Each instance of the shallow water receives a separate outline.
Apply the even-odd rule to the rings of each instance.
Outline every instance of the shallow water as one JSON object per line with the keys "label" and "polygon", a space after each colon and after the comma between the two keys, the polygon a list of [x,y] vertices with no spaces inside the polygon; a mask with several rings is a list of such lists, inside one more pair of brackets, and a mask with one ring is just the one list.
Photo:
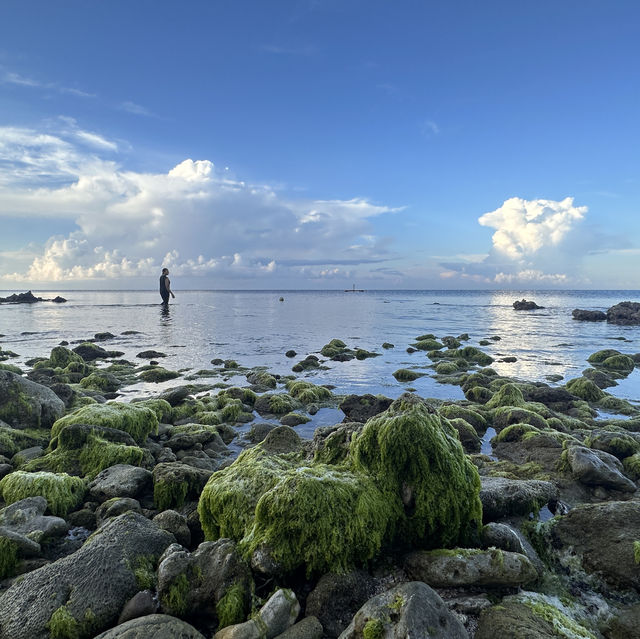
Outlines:
{"label": "shallow water", "polygon": [[[572,309],[605,310],[619,301],[640,299],[640,291],[374,291],[359,293],[336,291],[177,291],[177,297],[167,309],[160,305],[157,291],[33,291],[46,299],[61,295],[68,300],[66,304],[0,305],[0,346],[20,355],[9,362],[21,365],[30,357],[45,356],[62,340],[74,342],[108,330],[117,337],[101,344],[107,349],[124,351],[124,357],[135,362],[137,353],[151,348],[167,353],[160,365],[173,370],[190,369],[184,374],[211,367],[211,358],[233,359],[244,367],[265,366],[273,373],[289,375],[293,364],[337,337],[350,347],[379,352],[379,357],[358,361],[324,363],[329,368],[300,375],[315,383],[332,384],[339,393],[380,393],[394,398],[410,387],[425,398],[462,399],[460,387],[440,384],[428,375],[409,383],[398,383],[391,374],[399,368],[418,368],[428,373],[430,361],[422,351],[410,354],[405,351],[418,335],[430,332],[439,337],[469,333],[471,345],[496,335],[502,339],[481,348],[497,360],[492,366],[499,374],[530,380],[546,381],[548,375],[563,375],[563,381],[578,376],[588,365],[586,358],[598,349],[613,348],[629,354],[640,352],[640,326],[629,327],[572,320]],[[634,402],[640,400],[640,372],[637,368],[629,377],[607,392]],[[157,385],[141,383],[126,389],[125,398],[150,393],[181,383],[180,379]],[[546,308],[535,311],[514,311],[512,302],[525,297]],[[244,374],[229,372],[229,383],[245,384]],[[290,348],[299,354],[291,360],[284,355]],[[381,349],[384,342],[394,343],[395,349]],[[517,358],[515,362],[499,362],[504,356]],[[139,334],[121,335],[131,329]],[[318,418],[308,428],[318,426]]]}

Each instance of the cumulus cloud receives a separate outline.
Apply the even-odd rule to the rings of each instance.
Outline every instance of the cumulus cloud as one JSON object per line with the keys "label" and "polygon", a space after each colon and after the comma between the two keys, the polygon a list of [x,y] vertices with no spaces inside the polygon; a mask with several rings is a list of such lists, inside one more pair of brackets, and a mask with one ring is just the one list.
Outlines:
{"label": "cumulus cloud", "polygon": [[585,283],[580,270],[581,261],[602,237],[592,231],[585,232],[583,225],[588,210],[586,206],[575,206],[573,198],[568,197],[560,201],[541,199],[530,200],[514,197],[507,200],[496,210],[481,215],[478,219],[480,225],[494,229],[491,250],[480,260],[471,258],[439,263],[442,269],[440,277],[446,280],[457,278],[471,282],[502,286],[578,286]]}
{"label": "cumulus cloud", "polygon": [[558,247],[572,230],[584,217],[588,210],[586,206],[577,207],[573,206],[573,198],[567,197],[562,202],[540,199],[529,201],[514,197],[505,201],[503,205],[494,211],[482,215],[478,221],[481,225],[496,229],[492,239],[494,249],[500,254],[514,260],[522,260],[537,254],[543,247]]}
{"label": "cumulus cloud", "polygon": [[355,265],[381,261],[389,258],[388,242],[372,234],[372,218],[400,211],[359,198],[344,200],[308,200],[288,198],[269,186],[249,184],[230,175],[228,170],[219,171],[211,161],[184,159],[165,172],[143,173],[124,169],[113,157],[120,145],[97,133],[81,130],[74,121],[64,121],[56,131],[41,132],[28,128],[0,127],[0,164],[3,168],[0,184],[0,216],[32,220],[43,218],[72,220],[78,228],[68,235],[51,237],[23,270],[7,271],[6,262],[0,261],[1,279],[23,282],[51,282],[148,277],[155,274],[160,266],[167,265],[175,275],[198,276],[222,276],[232,278],[270,277],[276,274],[305,274],[310,277],[335,277],[339,265]]}

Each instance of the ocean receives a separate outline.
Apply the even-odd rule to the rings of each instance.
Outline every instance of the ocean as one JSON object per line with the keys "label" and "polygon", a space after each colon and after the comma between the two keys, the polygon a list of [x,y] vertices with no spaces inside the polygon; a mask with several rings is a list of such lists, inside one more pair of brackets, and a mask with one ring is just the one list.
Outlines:
{"label": "ocean", "polygon": [[[146,363],[135,357],[141,350],[156,349],[169,355],[160,362],[165,368],[181,371],[183,378],[201,369],[212,368],[211,359],[236,360],[241,367],[265,366],[272,374],[289,375],[294,364],[336,337],[350,346],[380,353],[379,357],[343,362],[325,361],[326,369],[298,375],[315,383],[333,385],[336,393],[379,393],[395,399],[410,386],[422,397],[458,400],[463,398],[460,387],[439,383],[429,374],[431,361],[420,351],[409,354],[406,350],[420,334],[431,333],[439,338],[469,333],[469,345],[478,346],[478,341],[496,336],[501,339],[481,348],[496,360],[492,366],[499,374],[525,380],[546,382],[549,375],[562,375],[561,385],[588,367],[587,356],[600,349],[612,348],[627,354],[640,353],[640,326],[621,326],[572,320],[571,311],[576,308],[604,311],[621,300],[640,301],[640,291],[295,291],[178,291],[168,308],[162,308],[157,291],[59,291],[33,292],[48,299],[60,295],[69,300],[65,304],[0,305],[0,347],[20,355],[9,362],[21,366],[32,357],[48,355],[63,339],[71,343],[84,340],[99,332],[111,332],[117,337],[102,344],[107,349],[123,351],[125,359]],[[640,405],[640,371],[637,367],[631,375],[607,392]],[[186,383],[182,378],[159,384],[140,383],[124,388],[119,401],[156,394],[165,388]],[[325,409],[306,428],[307,434],[320,424],[338,422],[343,417],[338,409]],[[391,374],[399,368],[413,368],[428,374],[410,383],[397,382]],[[523,298],[534,301],[545,309],[530,311],[514,311],[512,302]],[[226,383],[246,386],[245,374],[227,373]],[[292,359],[284,355],[292,348],[298,355]],[[383,342],[393,343],[394,348],[382,349]],[[505,357],[517,359],[510,362],[499,361]],[[221,380],[204,378],[203,383]],[[0,292],[2,298],[12,292]]]}

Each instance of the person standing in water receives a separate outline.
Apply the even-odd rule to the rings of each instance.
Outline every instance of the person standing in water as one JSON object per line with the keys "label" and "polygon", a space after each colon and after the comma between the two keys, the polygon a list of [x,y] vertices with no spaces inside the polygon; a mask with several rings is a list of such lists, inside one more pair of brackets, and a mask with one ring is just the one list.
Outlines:
{"label": "person standing in water", "polygon": [[160,277],[159,286],[160,294],[162,298],[162,304],[168,305],[169,300],[169,296],[176,298],[170,287],[169,272],[168,268],[163,268],[162,273]]}

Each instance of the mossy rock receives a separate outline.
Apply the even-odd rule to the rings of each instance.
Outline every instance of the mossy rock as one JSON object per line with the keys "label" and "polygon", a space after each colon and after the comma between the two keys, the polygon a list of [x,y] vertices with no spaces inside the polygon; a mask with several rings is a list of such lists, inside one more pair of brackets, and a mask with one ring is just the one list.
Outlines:
{"label": "mossy rock", "polygon": [[483,366],[488,366],[494,361],[492,357],[488,355],[479,349],[471,346],[466,346],[456,351],[456,355],[470,362]]}
{"label": "mossy rock", "polygon": [[0,454],[10,458],[21,450],[37,446],[47,447],[51,432],[47,429],[32,429],[20,430],[4,426],[0,426]]}
{"label": "mossy rock", "polygon": [[18,562],[19,549],[16,542],[4,536],[0,535],[0,580],[13,576]]}
{"label": "mossy rock", "polygon": [[177,378],[180,374],[175,371],[171,371],[159,366],[155,366],[143,371],[139,373],[138,377],[146,382],[153,383],[158,383]]}
{"label": "mossy rock", "polygon": [[326,344],[320,349],[320,353],[325,357],[332,358],[343,353],[348,350],[346,344],[341,340],[337,339],[333,339],[327,344]]}
{"label": "mossy rock", "polygon": [[260,387],[265,388],[275,389],[277,385],[277,381],[275,377],[266,371],[258,370],[260,371],[253,371],[247,374],[247,380],[249,384]]}
{"label": "mossy rock", "polygon": [[117,391],[121,384],[117,377],[112,374],[102,371],[96,371],[80,380],[80,386],[84,388],[109,393]]}
{"label": "mossy rock", "polygon": [[619,413],[625,415],[636,415],[639,413],[639,409],[626,400],[609,395],[596,402],[596,406],[610,412]]}
{"label": "mossy rock", "polygon": [[606,396],[605,392],[600,389],[595,383],[588,379],[583,377],[570,379],[565,386],[568,391],[574,395],[588,402],[596,402],[602,399]]}
{"label": "mossy rock", "polygon": [[158,422],[163,423],[168,423],[172,416],[172,407],[167,400],[157,398],[153,398],[131,403],[132,405],[151,409],[156,415]]}
{"label": "mossy rock", "polygon": [[626,474],[634,481],[638,481],[640,478],[640,453],[636,453],[628,457],[624,458],[623,462],[623,466]]}
{"label": "mossy rock", "polygon": [[454,428],[446,420],[442,420],[435,410],[414,395],[404,394],[383,413],[370,419],[351,447],[351,455],[355,468],[371,475],[390,500],[400,500],[402,514],[396,524],[397,534],[406,542],[422,548],[448,547],[473,539],[478,533],[482,517],[482,509],[479,497],[480,480],[476,469],[466,456]]}
{"label": "mossy rock", "polygon": [[293,412],[295,413],[289,413],[285,415],[280,419],[280,423],[287,426],[294,427],[303,424],[308,423],[312,418],[302,414]]}
{"label": "mossy rock", "polygon": [[157,433],[158,425],[158,419],[155,412],[150,408],[136,403],[128,404],[113,402],[109,402],[105,404],[95,404],[83,407],[61,418],[54,423],[50,434],[53,440],[63,428],[71,424],[86,424],[104,426],[120,430],[130,434],[136,442],[143,443],[151,433]]}
{"label": "mossy rock", "polygon": [[521,390],[514,383],[506,383],[500,387],[490,400],[486,403],[485,408],[490,410],[500,407],[506,407],[510,406],[515,407],[525,407],[525,401]]}
{"label": "mossy rock", "polygon": [[613,455],[621,460],[634,455],[640,452],[640,439],[634,437],[630,434],[623,432],[599,431],[593,431],[585,440],[585,445],[591,448],[604,451]]}
{"label": "mossy rock", "polygon": [[495,440],[496,443],[515,442],[523,441],[529,433],[538,434],[542,431],[533,425],[524,423],[514,423],[504,428],[496,437]]}
{"label": "mossy rock", "polygon": [[218,401],[222,400],[223,398],[238,399],[244,404],[253,407],[258,396],[253,390],[245,387],[231,387],[221,391],[217,396]]}
{"label": "mossy rock", "polygon": [[489,389],[485,387],[481,386],[473,386],[464,391],[465,397],[468,400],[474,403],[481,404],[485,404],[490,401],[493,396],[493,392]]}
{"label": "mossy rock", "polygon": [[482,434],[488,429],[488,423],[484,416],[470,408],[454,404],[447,404],[440,407],[438,411],[441,416],[450,419],[461,418],[471,425],[477,433]]}
{"label": "mossy rock", "polygon": [[446,375],[450,375],[455,374],[461,372],[456,363],[450,362],[441,362],[436,365],[435,370],[436,374]]}
{"label": "mossy rock", "polygon": [[39,471],[47,471],[57,473],[63,472],[74,475],[79,475],[92,479],[101,471],[115,464],[126,464],[148,468],[153,465],[153,458],[148,450],[136,446],[132,437],[123,431],[106,427],[77,424],[69,424],[62,429],[51,443],[51,451],[41,457],[31,460],[24,466],[24,470],[32,472]]}
{"label": "mossy rock", "polygon": [[0,370],[8,371],[16,374],[17,375],[22,375],[23,373],[22,369],[17,366],[0,362]]}
{"label": "mossy rock", "polygon": [[634,360],[627,355],[619,354],[607,358],[601,362],[601,366],[609,370],[614,371],[625,376],[629,374],[634,370],[635,364]]}
{"label": "mossy rock", "polygon": [[393,375],[396,380],[400,382],[407,382],[414,381],[419,378],[425,375],[425,373],[419,373],[419,372],[402,368],[404,369],[399,369],[394,372]]}
{"label": "mossy rock", "polygon": [[313,403],[317,403],[328,400],[332,398],[332,394],[330,390],[322,386],[317,386],[309,382],[298,380],[290,380],[286,383],[286,387],[292,397],[293,397],[305,405]]}
{"label": "mossy rock", "polygon": [[617,356],[622,355],[620,352],[614,349],[605,349],[596,352],[590,355],[587,359],[588,362],[594,364],[600,364],[609,358]]}
{"label": "mossy rock", "polygon": [[197,499],[210,476],[211,472],[182,463],[175,462],[171,463],[161,463],[156,465],[153,470],[153,482],[154,504],[161,511],[179,508],[189,499],[193,500]]}
{"label": "mossy rock", "polygon": [[418,350],[427,351],[437,351],[445,347],[444,345],[434,339],[423,339],[411,345]]}
{"label": "mossy rock", "polygon": [[266,414],[283,415],[291,412],[294,408],[294,404],[291,396],[285,393],[280,394],[268,394],[258,397],[255,403],[255,410],[261,415]]}
{"label": "mossy rock", "polygon": [[77,508],[82,502],[87,489],[86,483],[82,478],[70,476],[65,473],[33,472],[16,471],[4,477],[0,482],[0,493],[7,505],[17,502],[28,497],[41,496],[47,500],[48,508],[53,515],[64,517],[68,512]]}
{"label": "mossy rock", "polygon": [[493,424],[496,431],[500,431],[508,426],[519,423],[529,424],[540,430],[547,429],[548,425],[547,421],[536,412],[523,408],[508,406],[504,406],[496,409],[493,414]]}

